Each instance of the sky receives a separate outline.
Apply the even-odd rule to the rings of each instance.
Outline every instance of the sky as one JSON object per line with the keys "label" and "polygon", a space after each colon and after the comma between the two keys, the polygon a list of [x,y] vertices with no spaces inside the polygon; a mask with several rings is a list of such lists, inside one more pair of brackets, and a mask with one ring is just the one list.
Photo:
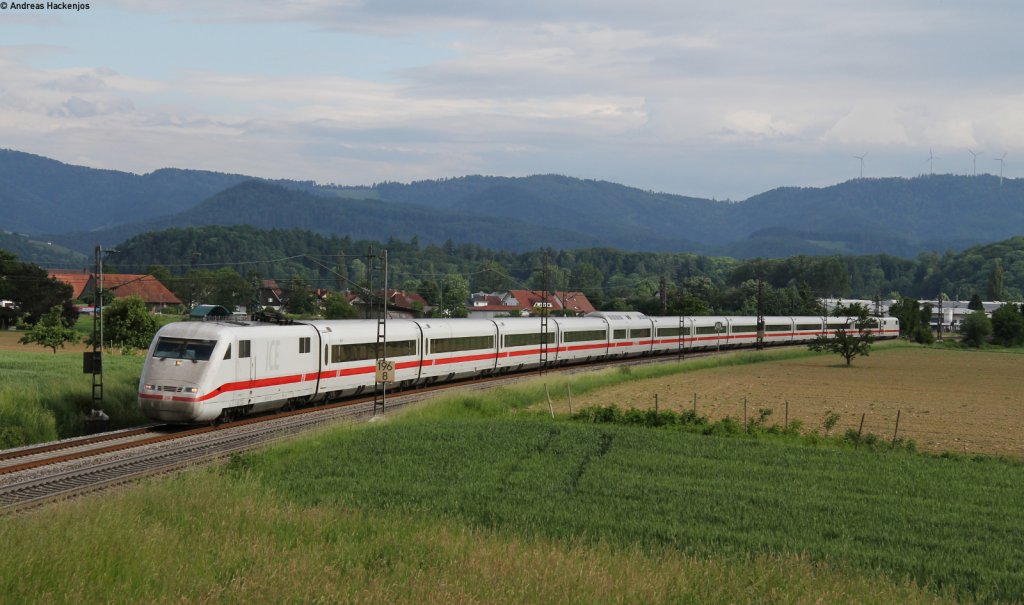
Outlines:
{"label": "sky", "polygon": [[960,1],[704,0],[494,0],[248,0],[94,0],[84,8],[14,8],[17,3],[0,1],[0,147],[51,157],[67,163],[143,174],[166,166],[349,185],[445,178],[474,174],[517,176],[552,173],[611,181],[645,189],[707,198],[739,200],[781,186],[828,186],[851,178],[986,173],[1018,178],[1024,171],[1024,39],[1019,35],[1024,3],[992,0]]}

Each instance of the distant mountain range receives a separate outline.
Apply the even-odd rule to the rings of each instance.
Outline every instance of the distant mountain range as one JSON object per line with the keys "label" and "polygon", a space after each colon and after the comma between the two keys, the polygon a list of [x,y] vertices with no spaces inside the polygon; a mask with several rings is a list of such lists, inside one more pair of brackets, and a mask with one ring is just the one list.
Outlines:
{"label": "distant mountain range", "polygon": [[88,255],[96,245],[113,246],[137,234],[170,227],[247,224],[260,228],[302,228],[324,234],[382,241],[415,237],[425,243],[474,243],[490,249],[521,251],[540,248],[612,247],[632,251],[685,251],[742,258],[788,256],[798,254],[851,254],[884,253],[908,258],[924,251],[955,250],[1024,233],[1024,179],[935,175],[912,178],[859,179],[824,188],[779,188],[739,202],[724,202],[645,191],[607,182],[548,175],[515,178],[474,176],[402,184],[389,182],[366,187],[322,186],[312,182],[263,180],[248,176],[191,170],[163,169],[144,175],[74,166],[17,151],[0,150],[0,230],[7,232],[2,244],[12,249],[39,250],[39,239],[58,252],[61,246]]}

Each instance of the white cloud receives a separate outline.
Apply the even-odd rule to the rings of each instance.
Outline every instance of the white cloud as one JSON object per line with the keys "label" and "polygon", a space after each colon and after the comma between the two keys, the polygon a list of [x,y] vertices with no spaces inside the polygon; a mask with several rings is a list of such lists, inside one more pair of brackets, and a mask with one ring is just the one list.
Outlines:
{"label": "white cloud", "polygon": [[[970,147],[1014,152],[1024,136],[1024,67],[1013,64],[1019,8],[1007,5],[995,11],[915,0],[895,6],[876,0],[838,6],[807,0],[763,4],[745,0],[721,5],[684,1],[524,0],[515,4],[452,0],[427,3],[407,1],[164,2],[112,0],[101,8],[181,32],[181,42],[226,62],[174,62],[158,73],[118,67],[120,54],[84,60],[96,47],[40,34],[40,43],[0,47],[0,139],[10,146],[63,159],[88,158],[105,166],[144,171],[171,165],[275,176],[356,182],[491,173],[567,172],[691,194],[739,198],[776,185],[849,178],[849,155],[883,148],[917,166],[931,145],[937,153]],[[293,55],[289,37],[246,36],[250,23],[264,34],[280,24],[307,26],[323,49]],[[174,48],[148,48],[129,37],[117,52],[174,53]],[[738,154],[749,167],[742,180],[722,166]],[[243,59],[254,48],[281,58],[273,65]],[[381,49],[391,52],[383,72],[370,68]],[[123,35],[94,21],[95,37]],[[192,36],[199,22],[204,37]]]}

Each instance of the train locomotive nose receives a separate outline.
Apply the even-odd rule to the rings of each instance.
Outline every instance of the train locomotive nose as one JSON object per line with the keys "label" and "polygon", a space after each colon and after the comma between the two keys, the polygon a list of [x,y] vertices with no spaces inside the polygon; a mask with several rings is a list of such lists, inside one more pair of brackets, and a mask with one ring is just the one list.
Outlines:
{"label": "train locomotive nose", "polygon": [[138,397],[140,408],[145,415],[155,421],[174,423],[184,423],[196,421],[201,414],[202,404],[199,400],[200,393],[197,385],[188,383],[168,384],[152,384],[142,384]]}

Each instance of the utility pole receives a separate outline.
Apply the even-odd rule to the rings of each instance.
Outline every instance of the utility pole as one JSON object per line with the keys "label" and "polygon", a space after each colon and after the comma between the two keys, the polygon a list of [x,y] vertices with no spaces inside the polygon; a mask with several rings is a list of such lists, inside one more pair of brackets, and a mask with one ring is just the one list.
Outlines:
{"label": "utility pole", "polygon": [[84,353],[83,371],[92,375],[92,405],[89,413],[85,418],[85,434],[90,434],[104,431],[108,428],[109,418],[102,410],[103,404],[103,350],[104,346],[103,309],[103,262],[104,254],[113,250],[104,251],[101,245],[95,247],[95,276],[93,296],[94,300],[92,351]]}
{"label": "utility pole", "polygon": [[541,327],[539,355],[539,373],[543,374],[548,364],[549,358],[548,335],[549,334],[548,291],[549,283],[547,262],[548,258],[546,251],[542,261],[541,275],[542,289],[540,307],[539,311],[541,322]]}
{"label": "utility pole", "polygon": [[[388,310],[388,252],[385,248],[379,257],[368,254],[371,260],[380,260],[378,267],[382,268],[383,274],[383,289],[377,317],[377,339],[375,352],[377,365],[376,376],[376,387],[374,391],[374,400],[373,415],[384,414],[386,406],[386,400],[387,384],[394,381],[394,363],[387,359],[387,338],[386,334]],[[370,290],[371,302],[373,299],[373,280],[371,276],[370,281]],[[372,271],[367,274],[373,276]],[[373,264],[367,267],[372,268]]]}
{"label": "utility pole", "polygon": [[759,275],[757,282],[757,340],[756,349],[761,351],[764,347],[765,327],[765,321],[763,308],[764,288],[763,281]]}

